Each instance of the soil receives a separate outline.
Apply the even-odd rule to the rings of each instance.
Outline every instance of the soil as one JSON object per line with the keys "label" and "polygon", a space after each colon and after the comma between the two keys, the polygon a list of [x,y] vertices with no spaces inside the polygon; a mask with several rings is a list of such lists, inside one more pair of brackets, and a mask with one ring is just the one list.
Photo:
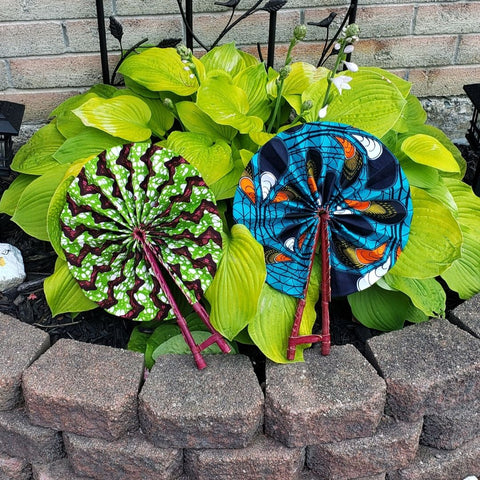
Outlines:
{"label": "soil", "polygon": [[[63,314],[52,317],[44,296],[43,281],[53,272],[56,255],[48,242],[43,242],[26,235],[6,214],[0,214],[0,243],[8,243],[19,248],[23,256],[27,278],[23,284],[0,293],[0,311],[44,330],[50,334],[52,344],[61,338],[69,338],[84,342],[111,346],[119,348],[126,348],[131,331],[137,323],[113,316],[100,309],[82,313],[74,317],[69,314]],[[352,320],[350,309],[345,299],[333,299],[330,307],[332,343],[336,345],[352,343],[363,352],[366,340],[380,333],[370,329]],[[467,145],[458,145],[468,165],[465,181],[471,185],[474,178],[475,167],[480,160],[480,152],[475,152]],[[462,302],[455,293],[447,292],[447,312]],[[0,197],[13,179],[13,174],[9,177],[0,177]],[[240,346],[240,351],[252,357],[258,357],[254,347]]]}

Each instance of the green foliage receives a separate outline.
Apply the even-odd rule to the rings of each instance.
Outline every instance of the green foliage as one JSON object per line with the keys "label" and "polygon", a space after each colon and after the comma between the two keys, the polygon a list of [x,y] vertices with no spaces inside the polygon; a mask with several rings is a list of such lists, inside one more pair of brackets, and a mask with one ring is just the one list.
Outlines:
{"label": "green foliage", "polygon": [[[148,48],[128,56],[119,69],[125,80],[125,89],[99,84],[85,93],[68,99],[53,111],[51,122],[37,132],[17,153],[11,167],[20,174],[0,200],[0,211],[7,213],[30,235],[51,242],[59,256],[54,273],[45,283],[46,296],[53,313],[78,312],[96,307],[85,296],[69,272],[59,242],[59,215],[70,183],[85,162],[107,148],[118,144],[151,139],[176,151],[197,167],[222,206],[230,203],[244,167],[260,146],[277,133],[301,122],[319,120],[319,112],[329,98],[325,120],[350,124],[380,137],[399,160],[411,185],[414,212],[409,242],[391,272],[374,286],[349,296],[352,311],[358,320],[369,327],[386,331],[401,328],[405,321],[418,322],[445,312],[445,291],[436,278],[440,275],[450,288],[466,299],[480,291],[480,247],[478,237],[480,225],[480,201],[461,180],[467,167],[459,151],[441,131],[425,124],[426,115],[417,98],[410,94],[410,83],[379,68],[363,68],[351,73],[350,88],[339,92],[329,88],[333,72],[302,62],[291,62],[290,48],[285,69],[266,71],[263,64],[231,43],[215,48],[200,59],[183,60],[175,49]],[[297,300],[265,285],[265,267],[262,249],[243,225],[229,226],[228,207],[225,215],[224,252],[215,280],[205,295],[210,303],[212,323],[228,339],[255,343],[267,357],[277,362],[286,362],[286,348]],[[152,366],[157,354],[186,351],[178,326],[167,322],[162,324],[142,325],[133,330],[129,348],[145,353],[147,366]],[[300,334],[310,334],[316,318],[315,307],[319,295],[320,267],[315,262]],[[188,321],[198,341],[206,334],[192,316]],[[304,346],[299,346],[295,360],[302,360]]]}

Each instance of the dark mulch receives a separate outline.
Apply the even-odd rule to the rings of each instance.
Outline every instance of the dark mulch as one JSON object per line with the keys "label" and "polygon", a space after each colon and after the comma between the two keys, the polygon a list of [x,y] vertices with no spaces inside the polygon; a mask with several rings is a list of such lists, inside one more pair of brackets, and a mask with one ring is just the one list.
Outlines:
{"label": "dark mulch", "polygon": [[[99,309],[73,316],[66,314],[52,316],[46,302],[43,290],[43,280],[53,272],[56,256],[49,243],[40,241],[28,236],[6,215],[0,213],[0,243],[9,243],[20,249],[23,255],[27,277],[25,282],[19,286],[0,293],[0,312],[10,315],[44,330],[50,334],[52,343],[61,338],[70,338],[85,342],[125,348],[135,323],[110,315]],[[352,343],[362,350],[367,339],[378,333],[352,320],[349,306],[345,299],[334,299],[331,304],[331,323],[332,343],[338,345]],[[471,185],[474,177],[474,169],[480,158],[479,154],[472,151],[468,146],[458,145],[468,164],[468,169],[464,180]],[[449,291],[447,311],[458,305],[462,301],[453,293]],[[0,178],[0,196],[14,178]],[[254,347],[242,347],[243,352],[255,358]]]}

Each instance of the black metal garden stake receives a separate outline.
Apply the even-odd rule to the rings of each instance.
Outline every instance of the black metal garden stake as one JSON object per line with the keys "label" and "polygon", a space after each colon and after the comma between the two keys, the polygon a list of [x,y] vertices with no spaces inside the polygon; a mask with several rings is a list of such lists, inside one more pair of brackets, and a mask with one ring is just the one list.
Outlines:
{"label": "black metal garden stake", "polygon": [[102,73],[103,83],[108,84],[110,83],[109,67],[108,62],[108,56],[106,39],[105,18],[103,0],[96,0],[97,19],[99,35],[100,50],[102,69]]}

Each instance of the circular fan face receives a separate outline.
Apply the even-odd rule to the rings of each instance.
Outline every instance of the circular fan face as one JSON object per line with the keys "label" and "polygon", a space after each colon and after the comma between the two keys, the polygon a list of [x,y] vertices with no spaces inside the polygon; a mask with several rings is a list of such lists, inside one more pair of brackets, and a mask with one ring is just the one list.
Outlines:
{"label": "circular fan face", "polygon": [[282,132],[265,144],[250,161],[240,181],[234,200],[234,217],[236,222],[245,224],[264,247],[267,266],[267,282],[273,287],[292,296],[303,297],[315,243],[315,236],[322,212],[328,212],[328,230],[332,296],[347,295],[366,288],[375,282],[391,268],[407,241],[412,215],[412,208],[408,182],[396,158],[377,138],[361,130],[342,124],[323,122],[306,124]]}
{"label": "circular fan face", "polygon": [[[166,149],[145,143],[138,143],[111,148],[85,164],[80,173],[72,183],[66,197],[66,203],[61,215],[62,236],[61,241],[70,270],[87,297],[112,314],[141,321],[174,317],[170,305],[145,255],[145,243],[154,254],[166,280],[172,280],[172,293],[181,292],[194,304],[210,284],[222,254],[221,243],[222,223],[218,213],[213,195],[195,168],[183,159]],[[144,242],[138,240],[139,232]]]}

